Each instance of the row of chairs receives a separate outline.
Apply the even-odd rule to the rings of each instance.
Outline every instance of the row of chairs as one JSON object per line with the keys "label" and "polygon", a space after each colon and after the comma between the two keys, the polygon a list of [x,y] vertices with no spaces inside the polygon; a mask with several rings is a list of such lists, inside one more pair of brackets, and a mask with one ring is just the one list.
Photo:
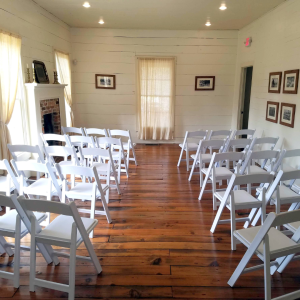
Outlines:
{"label": "row of chairs", "polygon": [[[26,199],[22,196],[18,197],[15,194],[9,197],[0,195],[0,205],[10,209],[6,214],[0,217],[0,254],[6,253],[10,256],[14,255],[13,272],[4,271],[0,271],[0,278],[12,280],[15,288],[18,288],[20,284],[20,251],[25,250],[30,251],[30,263],[29,286],[30,291],[34,292],[37,286],[69,293],[69,300],[73,300],[75,296],[75,288],[76,260],[79,259],[90,262],[94,265],[97,274],[101,273],[102,269],[91,242],[88,236],[94,229],[99,221],[95,219],[80,217],[74,201],[68,204],[41,200]],[[47,264],[53,263],[55,267],[59,265],[59,257],[66,257],[70,259],[69,268],[69,284],[63,284],[43,279],[36,278],[36,252],[41,253]],[[41,227],[40,223],[48,217],[44,212],[59,214],[49,225],[44,228]],[[76,251],[83,242],[90,256],[80,256],[76,255]],[[21,245],[21,239],[30,233],[31,234],[30,243],[30,247]],[[52,246],[56,246],[70,249],[70,254],[63,251],[54,250]],[[15,242],[10,244],[5,238],[14,238]]]}
{"label": "row of chairs", "polygon": [[[300,149],[288,150],[274,150],[279,138],[266,138],[230,139],[226,136],[224,140],[209,140],[204,138],[198,143],[195,156],[191,158],[199,162],[201,192],[198,199],[201,200],[204,192],[210,192],[205,189],[206,184],[211,180],[213,197],[213,209],[215,210],[219,207],[210,231],[214,233],[218,225],[231,223],[231,249],[235,250],[238,243],[244,244],[248,249],[228,282],[229,286],[233,286],[242,274],[264,268],[265,280],[265,299],[271,299],[271,285],[270,276],[277,271],[281,273],[292,259],[297,261],[300,257],[295,255],[300,249],[300,194],[294,187],[295,180],[300,179],[300,170],[285,163],[285,159],[300,156]],[[263,265],[247,268],[248,262],[255,253],[263,261]],[[300,290],[278,298],[279,299],[294,299],[300,296]],[[250,209],[250,215],[236,218],[238,210]],[[275,213],[266,214],[266,207],[270,204],[275,205]],[[223,184],[223,180],[227,180],[227,188],[216,190],[216,183]],[[220,219],[226,207],[230,212],[230,219]],[[236,222],[244,222],[244,229],[236,230]],[[280,212],[283,204],[289,204],[288,212]],[[243,148],[241,152],[235,152],[234,146]],[[268,150],[257,151],[256,146]],[[286,230],[279,231],[282,224]],[[261,226],[256,225],[261,219]],[[205,180],[201,179],[202,175],[205,175]],[[250,223],[255,227],[249,227]],[[208,168],[205,167],[208,162]]]}

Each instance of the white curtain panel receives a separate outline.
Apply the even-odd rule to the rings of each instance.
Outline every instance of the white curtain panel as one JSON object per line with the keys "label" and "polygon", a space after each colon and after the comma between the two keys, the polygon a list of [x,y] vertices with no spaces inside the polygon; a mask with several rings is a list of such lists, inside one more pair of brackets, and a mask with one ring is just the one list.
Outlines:
{"label": "white curtain panel", "polygon": [[143,140],[168,140],[173,139],[174,133],[174,109],[175,87],[175,58],[142,58],[138,57],[137,80],[138,110],[138,122],[139,138]]}
{"label": "white curtain panel", "polygon": [[12,35],[4,32],[0,32],[0,84],[1,88],[0,105],[0,133],[1,159],[10,159],[10,153],[7,147],[7,144],[11,143],[10,138],[9,131],[7,127],[8,123],[10,122],[13,111],[17,93],[20,68],[21,40],[21,38]]}
{"label": "white curtain panel", "polygon": [[67,85],[64,90],[65,99],[70,108],[70,124],[67,125],[71,127],[75,126],[74,121],[74,117],[72,109],[72,103],[71,82],[71,73],[70,60],[69,55],[56,50],[55,51],[55,56],[57,69],[59,73],[60,81],[61,79],[61,84],[67,84]]}

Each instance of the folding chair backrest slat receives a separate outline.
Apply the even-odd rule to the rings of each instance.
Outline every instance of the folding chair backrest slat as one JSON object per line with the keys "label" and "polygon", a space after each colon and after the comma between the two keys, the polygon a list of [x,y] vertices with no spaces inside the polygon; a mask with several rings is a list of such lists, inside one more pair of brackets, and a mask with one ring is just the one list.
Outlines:
{"label": "folding chair backrest slat", "polygon": [[228,144],[228,149],[232,147],[238,148],[240,148],[238,147],[243,148],[251,144],[252,140],[250,139],[231,139]]}
{"label": "folding chair backrest slat", "polygon": [[19,192],[20,188],[19,183],[8,161],[9,160],[3,159],[5,160],[0,161],[0,170],[4,170],[7,171],[7,172],[11,179],[14,185],[18,192]]}
{"label": "folding chair backrest slat", "polygon": [[245,154],[244,152],[227,152],[223,153],[215,153],[214,162],[225,161],[225,160],[230,161],[239,161],[243,159]]}
{"label": "folding chair backrest slat", "polygon": [[130,137],[129,135],[129,131],[125,130],[121,130],[113,129],[114,130],[109,130],[109,135],[110,137],[119,136]]}
{"label": "folding chair backrest slat", "polygon": [[186,132],[187,134],[187,138],[198,137],[202,138],[207,136],[208,132],[206,129],[206,131],[200,130],[201,131]]}
{"label": "folding chair backrest slat", "polygon": [[40,133],[40,135],[44,145],[47,146],[49,146],[48,142],[50,141],[54,141],[63,143],[67,144],[68,135],[51,134],[46,134]]}
{"label": "folding chair backrest slat", "polygon": [[58,169],[58,173],[64,175],[71,174],[75,175],[79,175],[88,177],[93,178],[95,174],[94,173],[92,168],[79,166],[61,166],[58,164],[57,164],[54,166]]}
{"label": "folding chair backrest slat", "polygon": [[234,176],[236,176],[234,183],[234,185],[254,184],[259,183],[272,183],[274,179],[274,172],[270,173],[263,174],[259,173],[257,174],[241,175],[235,175],[234,173]]}
{"label": "folding chair backrest slat", "polygon": [[248,138],[252,139],[256,131],[254,128],[254,130],[250,129],[240,129],[242,130],[238,130],[234,131],[232,138],[234,139],[235,138],[242,135],[247,135],[247,139]]}
{"label": "folding chair backrest slat", "polygon": [[108,136],[107,130],[105,129],[89,128],[84,128],[84,130],[86,134],[86,136],[102,135],[106,137]]}
{"label": "folding chair backrest slat", "polygon": [[85,136],[84,135],[84,133],[83,128],[69,127],[65,127],[61,126],[62,131],[64,134],[73,133],[81,135]]}
{"label": "folding chair backrest slat", "polygon": [[58,202],[55,202],[47,200],[40,200],[30,199],[30,200],[20,197],[19,196],[18,200],[20,203],[24,210],[29,211],[48,212],[56,214],[71,216],[73,215],[71,209],[70,210],[70,205]]}
{"label": "folding chair backrest slat", "polygon": [[85,156],[95,156],[106,157],[110,157],[109,150],[98,148],[82,148],[81,151],[82,155]]}
{"label": "folding chair backrest slat", "polygon": [[13,159],[17,161],[18,159],[18,157],[16,155],[17,152],[24,152],[29,153],[36,154],[39,161],[44,163],[44,157],[38,145],[34,146],[26,145],[12,145],[8,144],[7,146],[10,151],[13,158]]}
{"label": "folding chair backrest slat", "polygon": [[230,130],[211,130],[211,132],[209,134],[208,139],[211,139],[213,137],[225,137],[223,136],[230,137],[232,133],[232,131]]}
{"label": "folding chair backrest slat", "polygon": [[120,145],[122,144],[121,139],[117,138],[109,137],[100,137],[95,139],[97,140],[97,141],[99,145],[101,144],[105,144],[110,145],[108,144],[116,145]]}
{"label": "folding chair backrest slat", "polygon": [[291,171],[283,172],[283,174],[281,178],[281,181],[295,180],[300,179],[300,170],[295,170]]}
{"label": "folding chair backrest slat", "polygon": [[221,139],[217,140],[202,140],[201,143],[201,148],[207,148],[211,147],[214,148],[218,148],[220,149],[223,145],[224,147],[224,145],[226,141],[226,139]]}
{"label": "folding chair backrest slat", "polygon": [[254,147],[254,146],[268,144],[266,145],[270,145],[270,150],[273,150],[275,146],[279,139],[279,137],[264,137],[262,138],[255,138],[253,139],[249,149],[253,151]]}

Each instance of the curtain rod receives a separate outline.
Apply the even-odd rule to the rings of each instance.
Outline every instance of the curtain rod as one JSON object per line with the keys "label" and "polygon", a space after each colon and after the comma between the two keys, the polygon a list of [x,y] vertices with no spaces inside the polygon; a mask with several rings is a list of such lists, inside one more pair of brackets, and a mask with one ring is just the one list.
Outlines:
{"label": "curtain rod", "polygon": [[66,55],[68,55],[70,54],[56,49],[54,49],[54,52],[58,52]]}
{"label": "curtain rod", "polygon": [[0,29],[0,33],[6,34],[12,36],[16,38],[22,39],[20,35],[9,32],[4,30]]}

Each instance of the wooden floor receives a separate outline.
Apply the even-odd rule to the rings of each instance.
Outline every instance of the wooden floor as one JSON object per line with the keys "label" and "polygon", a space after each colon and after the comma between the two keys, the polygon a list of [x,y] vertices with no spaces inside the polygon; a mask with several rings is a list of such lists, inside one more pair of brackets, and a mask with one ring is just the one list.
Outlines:
{"label": "wooden floor", "polygon": [[[131,161],[129,179],[122,175],[122,196],[117,195],[115,191],[111,192],[111,201],[109,205],[113,221],[112,225],[107,223],[105,217],[101,216],[92,241],[103,268],[103,273],[97,276],[92,265],[81,261],[77,261],[76,278],[76,298],[104,298],[108,299],[125,298],[229,299],[264,299],[263,286],[263,270],[243,275],[235,288],[228,287],[227,282],[245,251],[244,245],[238,245],[236,252],[230,250],[230,225],[220,225],[214,235],[209,232],[215,213],[212,209],[211,194],[206,194],[204,200],[198,202],[199,186],[198,176],[194,176],[194,180],[189,184],[185,163],[177,168],[179,149],[178,145],[170,145],[152,146],[138,145],[136,151],[139,164],[137,168]],[[39,288],[33,293],[29,293],[29,253],[22,251],[21,266],[21,286],[17,291],[8,280],[0,279],[0,298],[31,299],[51,299],[68,297],[65,293]],[[293,262],[282,275],[277,273],[272,278],[272,297],[298,289],[300,285],[299,262]],[[43,259],[38,257],[37,277],[58,281],[64,283],[68,283],[68,259],[61,259],[61,264],[56,267],[46,265]],[[8,269],[12,260],[2,255],[0,262],[0,269]],[[83,245],[77,254],[86,255]],[[85,204],[77,201],[77,206]],[[254,264],[260,261],[255,257]]]}

